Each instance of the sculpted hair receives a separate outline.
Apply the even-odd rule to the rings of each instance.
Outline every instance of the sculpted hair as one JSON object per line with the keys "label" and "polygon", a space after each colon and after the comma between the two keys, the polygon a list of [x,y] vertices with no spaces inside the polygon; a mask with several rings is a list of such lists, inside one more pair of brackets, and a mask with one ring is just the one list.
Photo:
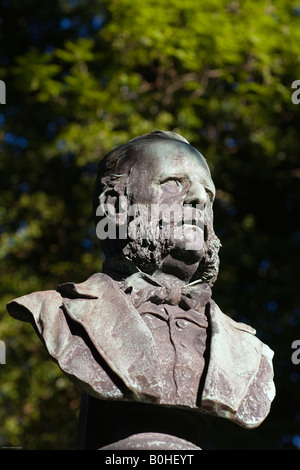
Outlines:
{"label": "sculpted hair", "polygon": [[165,131],[155,130],[145,134],[134,138],[125,144],[118,147],[110,152],[101,160],[99,164],[93,197],[93,212],[95,215],[101,195],[108,188],[114,189],[117,191],[121,189],[124,193],[126,192],[125,183],[130,171],[130,161],[137,153],[141,147],[146,146],[149,140],[160,139],[177,140],[189,144],[187,140],[178,134],[170,131]]}
{"label": "sculpted hair", "polygon": [[204,256],[200,263],[197,271],[194,276],[193,280],[201,279],[203,283],[208,283],[212,287],[216,280],[218,275],[220,262],[219,256],[219,252],[221,245],[219,238],[215,234],[213,226],[213,205],[211,201],[208,201],[206,205],[204,214],[205,218],[204,222],[205,224],[205,251]]}

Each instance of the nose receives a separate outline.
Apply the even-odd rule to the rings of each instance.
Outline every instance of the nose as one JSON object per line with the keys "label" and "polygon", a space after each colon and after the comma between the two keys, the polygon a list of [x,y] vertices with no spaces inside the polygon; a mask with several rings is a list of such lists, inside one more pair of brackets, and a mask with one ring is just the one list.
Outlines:
{"label": "nose", "polygon": [[184,204],[189,204],[193,206],[195,208],[197,204],[205,206],[206,202],[207,202],[208,196],[206,191],[204,187],[201,183],[197,181],[193,181],[186,195],[184,202]]}

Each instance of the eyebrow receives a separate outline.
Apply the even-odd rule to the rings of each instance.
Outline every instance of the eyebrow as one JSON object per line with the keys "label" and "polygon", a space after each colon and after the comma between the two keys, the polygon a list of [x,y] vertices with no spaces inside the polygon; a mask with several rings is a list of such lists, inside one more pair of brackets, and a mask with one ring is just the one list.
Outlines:
{"label": "eyebrow", "polygon": [[[173,179],[182,180],[180,181],[187,180],[191,181],[191,175],[187,173],[183,174],[182,173],[178,174],[176,173],[166,174],[162,173],[158,176],[157,181],[162,182],[167,181]],[[202,176],[200,179],[200,183],[207,187],[210,190],[215,194],[215,186],[210,175],[204,170],[205,172],[205,176],[207,176],[207,178],[206,178]]]}

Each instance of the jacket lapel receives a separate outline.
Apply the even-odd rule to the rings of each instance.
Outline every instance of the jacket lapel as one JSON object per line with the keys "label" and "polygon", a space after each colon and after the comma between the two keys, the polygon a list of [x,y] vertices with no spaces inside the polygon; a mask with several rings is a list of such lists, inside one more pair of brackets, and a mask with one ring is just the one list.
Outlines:
{"label": "jacket lapel", "polygon": [[82,325],[100,354],[110,367],[123,381],[132,392],[137,400],[147,398],[151,401],[158,401],[161,394],[161,384],[160,367],[157,350],[150,331],[140,316],[126,296],[120,289],[116,282],[105,274],[99,273],[92,276],[85,282],[77,285],[70,283],[59,286],[60,294],[73,294],[73,299],[65,299],[63,303],[66,313],[74,320]]}

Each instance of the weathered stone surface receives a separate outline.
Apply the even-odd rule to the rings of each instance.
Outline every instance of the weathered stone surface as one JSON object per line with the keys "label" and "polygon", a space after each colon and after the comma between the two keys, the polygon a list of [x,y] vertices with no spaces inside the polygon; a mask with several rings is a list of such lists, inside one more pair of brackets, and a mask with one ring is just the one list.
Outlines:
{"label": "weathered stone surface", "polygon": [[[103,212],[99,214],[97,207],[113,203],[117,213],[114,223],[118,230],[124,229],[124,215],[130,231],[123,238],[101,240],[106,257],[103,271],[78,284],[71,282],[59,285],[57,290],[33,293],[14,300],[7,305],[8,312],[17,319],[31,322],[52,358],[70,378],[80,385],[86,394],[94,398],[93,406],[100,409],[104,401],[111,403],[138,403],[145,408],[150,404],[161,407],[170,419],[176,420],[174,410],[182,409],[196,416],[217,416],[231,420],[243,427],[252,428],[261,424],[268,414],[275,394],[272,362],[273,352],[255,336],[256,332],[252,327],[234,321],[222,312],[212,298],[212,288],[218,276],[220,243],[213,230],[213,202],[215,190],[207,164],[203,156],[178,135],[158,131],[136,139],[110,153],[101,164],[95,190],[94,210],[97,214],[96,224],[103,220]],[[183,437],[186,418],[173,435],[167,433],[159,415],[155,413],[155,427],[149,414],[142,432],[129,425],[131,431],[122,439],[112,432],[108,449],[182,448],[199,449],[198,440],[187,443]],[[147,208],[157,205],[160,209],[165,203],[173,207],[172,218],[167,220],[163,214],[154,237],[154,219],[149,220]],[[116,205],[122,198],[138,207],[138,212],[126,219],[127,212]],[[97,424],[88,419],[82,429],[88,436],[90,426],[98,434]],[[191,220],[182,219],[182,208],[189,205]],[[115,430],[122,425],[120,419],[112,412]],[[184,222],[180,238],[176,237],[179,222]],[[166,239],[163,231],[166,220],[170,233]],[[132,237],[132,229],[138,227],[138,237]],[[192,234],[196,244],[188,248]],[[157,428],[160,434],[152,434]],[[94,448],[99,448],[95,439]]]}
{"label": "weathered stone surface", "polygon": [[179,450],[183,451],[186,450],[200,450],[202,449],[183,439],[168,435],[159,433],[142,433],[133,435],[127,438],[116,442],[107,446],[102,447],[98,450],[154,450],[172,450],[170,451]]}

